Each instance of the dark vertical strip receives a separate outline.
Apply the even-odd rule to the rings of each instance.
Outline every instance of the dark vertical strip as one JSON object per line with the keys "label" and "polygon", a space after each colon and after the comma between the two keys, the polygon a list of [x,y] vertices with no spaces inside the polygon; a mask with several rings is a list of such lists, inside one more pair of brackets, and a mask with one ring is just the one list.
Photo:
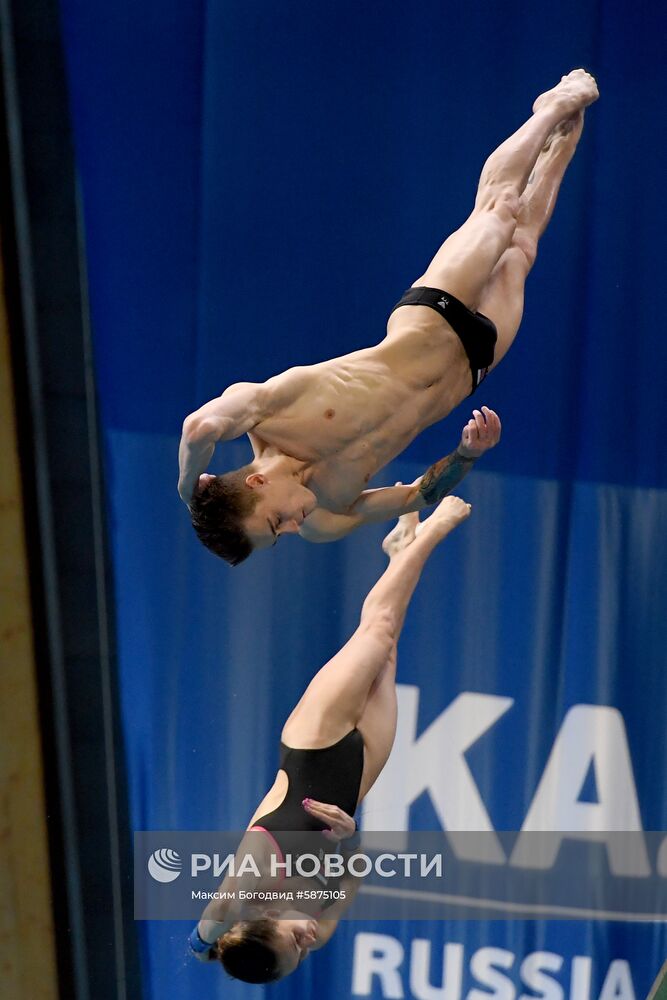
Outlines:
{"label": "dark vertical strip", "polygon": [[109,602],[101,455],[99,446],[92,336],[88,291],[85,248],[85,232],[83,223],[80,190],[78,184],[76,201],[78,230],[79,268],[82,307],[84,367],[87,411],[93,530],[95,587],[96,591],[103,732],[109,842],[112,910],[115,944],[114,955],[118,1000],[127,1000],[120,847],[119,810],[117,779],[117,754],[114,728],[114,703],[112,677],[112,650],[109,626]]}
{"label": "dark vertical strip", "polygon": [[[50,667],[50,690],[52,694],[52,724],[49,728],[56,754],[58,779],[59,817],[62,827],[62,836],[56,837],[57,849],[62,851],[63,864],[59,873],[66,886],[67,922],[73,959],[72,963],[59,959],[59,970],[72,975],[77,1000],[85,1000],[89,997],[77,830],[75,797],[73,784],[69,721],[59,603],[58,575],[54,545],[48,451],[43,404],[33,271],[30,218],[23,165],[24,157],[14,41],[12,12],[8,0],[0,0],[2,31],[3,78],[16,255],[18,263],[20,301],[29,410],[30,449],[34,459],[29,480],[34,486],[35,502],[31,511],[38,526],[37,544],[28,525],[29,554],[39,551],[39,568],[42,576],[41,599],[46,628],[43,638]],[[21,462],[25,469],[24,450]],[[24,423],[23,444],[26,439]]]}
{"label": "dark vertical strip", "polygon": [[54,0],[39,0],[28,9],[18,1],[0,0],[6,115],[5,171],[8,179],[2,204],[3,243],[7,264],[13,363],[16,373],[25,518],[39,665],[40,709],[46,773],[52,881],[61,996],[78,1000],[137,1000],[141,993],[135,925],[132,918],[131,854],[117,688],[113,594],[104,509],[104,467],[99,443],[92,333],[90,325],[81,210],[72,150],[58,8]]}

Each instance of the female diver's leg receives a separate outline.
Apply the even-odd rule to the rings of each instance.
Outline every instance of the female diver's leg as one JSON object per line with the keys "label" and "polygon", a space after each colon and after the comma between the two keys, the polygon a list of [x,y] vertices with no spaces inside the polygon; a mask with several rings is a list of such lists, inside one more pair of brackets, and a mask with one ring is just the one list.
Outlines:
{"label": "female diver's leg", "polygon": [[[396,664],[396,647],[407,608],[426,561],[433,550],[470,512],[470,506],[457,497],[449,496],[444,499],[432,515],[417,528],[416,518],[404,518],[385,541],[384,548],[390,558],[389,565],[364,602],[359,627],[345,645],[315,676],[284,726],[282,738],[287,745],[298,748],[314,748],[328,746],[338,741],[352,729],[362,724],[369,701],[377,696],[376,705],[388,700],[389,676],[392,687]],[[363,724],[363,736],[369,738],[372,762],[381,756],[387,743],[386,726],[374,721],[379,712],[372,711]],[[385,760],[391,746],[395,724],[395,711],[387,720],[391,734]],[[399,533],[405,533],[405,544],[398,544],[396,540]]]}
{"label": "female diver's leg", "polygon": [[[388,663],[378,676],[372,686],[362,715],[357,726],[364,738],[365,756],[359,799],[360,803],[376,781],[389,756],[395,739],[397,715],[396,676],[396,659],[392,663]],[[420,523],[418,514],[408,514],[401,517],[396,527],[387,537],[383,545],[385,551],[393,559],[406,547],[413,544],[416,535],[422,535],[426,532],[440,531],[441,527],[434,519],[440,507],[431,517]]]}

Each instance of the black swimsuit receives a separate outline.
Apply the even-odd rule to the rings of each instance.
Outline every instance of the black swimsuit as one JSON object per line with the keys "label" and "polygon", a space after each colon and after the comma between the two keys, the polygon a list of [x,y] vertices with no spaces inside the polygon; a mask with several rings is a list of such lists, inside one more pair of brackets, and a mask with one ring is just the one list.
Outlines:
{"label": "black swimsuit", "polygon": [[405,305],[421,305],[431,308],[441,315],[460,339],[469,361],[471,371],[473,392],[484,378],[493,362],[497,335],[496,326],[489,318],[478,312],[473,312],[451,294],[442,290],[422,286],[408,289],[392,311]]}
{"label": "black swimsuit", "polygon": [[326,829],[328,825],[307,814],[302,804],[304,798],[309,797],[321,802],[336,805],[349,815],[353,815],[357,806],[364,761],[364,742],[360,732],[355,728],[334,745],[319,749],[293,749],[281,743],[280,768],[287,773],[289,784],[285,798],[277,808],[256,820],[251,829],[268,832],[284,854],[285,838],[281,834],[290,833],[289,851],[294,852],[298,840],[293,834],[303,832],[305,852],[312,850],[312,834]]}

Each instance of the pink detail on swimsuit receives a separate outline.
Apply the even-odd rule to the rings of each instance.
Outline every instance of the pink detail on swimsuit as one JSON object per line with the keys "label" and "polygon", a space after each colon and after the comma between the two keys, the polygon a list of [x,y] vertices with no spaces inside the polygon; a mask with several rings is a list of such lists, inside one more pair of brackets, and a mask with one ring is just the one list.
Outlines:
{"label": "pink detail on swimsuit", "polygon": [[[273,844],[279,855],[281,864],[284,863],[284,855],[277,841],[270,831],[266,830],[263,826],[255,825],[249,829],[249,832],[257,831],[265,833],[269,837]],[[284,870],[279,878],[282,880],[286,877]]]}

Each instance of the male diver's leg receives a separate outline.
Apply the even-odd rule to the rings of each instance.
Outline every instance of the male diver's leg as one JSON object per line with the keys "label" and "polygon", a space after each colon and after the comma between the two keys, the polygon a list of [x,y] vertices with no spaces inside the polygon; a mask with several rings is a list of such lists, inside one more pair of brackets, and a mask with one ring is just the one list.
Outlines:
{"label": "male diver's leg", "polygon": [[580,111],[555,129],[540,155],[523,194],[515,232],[510,246],[504,253],[495,267],[479,301],[479,311],[494,321],[498,331],[493,367],[503,358],[515,338],[523,313],[525,282],[535,260],[539,240],[552,216],[561,182],[575,151],[582,132],[584,113]]}
{"label": "male diver's leg", "polygon": [[479,309],[481,296],[499,259],[511,245],[519,219],[521,198],[545,142],[557,125],[597,99],[598,93],[594,78],[582,70],[576,70],[561,79],[558,85],[538,98],[534,105],[534,114],[522,127],[495,150],[486,162],[481,174],[474,210],[463,226],[449,237],[440,248],[424,273],[414,284],[442,289],[459,299],[471,310]]}
{"label": "male diver's leg", "polygon": [[469,515],[469,507],[461,499],[449,496],[424,523],[425,527],[407,547],[390,546],[387,538],[390,564],[364,601],[358,628],[345,645],[315,676],[283,728],[283,742],[294,747],[316,748],[331,745],[360,723],[374,686],[385,670],[395,671],[397,643],[407,608],[424,566],[431,552],[454,527]]}

